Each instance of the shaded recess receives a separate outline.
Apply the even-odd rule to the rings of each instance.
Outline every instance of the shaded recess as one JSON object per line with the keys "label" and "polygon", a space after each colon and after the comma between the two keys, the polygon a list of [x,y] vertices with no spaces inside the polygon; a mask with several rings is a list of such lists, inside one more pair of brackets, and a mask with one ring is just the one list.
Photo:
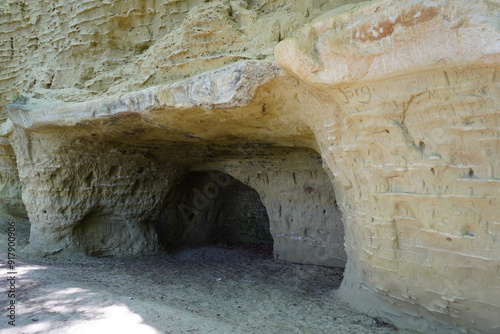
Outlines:
{"label": "shaded recess", "polygon": [[149,244],[153,244],[154,232],[152,232],[151,223],[138,223],[134,221],[123,220],[118,217],[110,210],[101,208],[90,212],[83,217],[72,229],[72,236],[73,243],[70,248],[77,251],[82,251],[89,256],[102,257],[122,254],[126,250],[137,252],[141,251],[141,243]]}
{"label": "shaded recess", "polygon": [[115,231],[124,230],[119,226],[119,222],[115,222],[111,221],[111,215],[112,214],[100,211],[96,211],[86,214],[81,220],[73,229],[73,237],[77,244],[76,246],[83,250],[87,255],[94,256],[101,256],[104,252],[112,250],[116,245],[112,245],[115,238],[110,238],[111,235],[116,235]]}
{"label": "shaded recess", "polygon": [[263,248],[271,250],[273,239],[270,232],[269,217],[257,191],[224,173],[213,171],[209,172],[190,172],[167,196],[166,206],[159,218],[155,223],[155,228],[160,242],[166,251],[171,252],[182,247],[197,247],[213,245],[259,244]]}

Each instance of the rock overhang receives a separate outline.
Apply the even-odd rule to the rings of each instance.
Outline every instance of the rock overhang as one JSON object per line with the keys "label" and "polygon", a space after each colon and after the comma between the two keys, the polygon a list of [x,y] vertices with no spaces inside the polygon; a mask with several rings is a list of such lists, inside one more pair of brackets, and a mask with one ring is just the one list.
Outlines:
{"label": "rock overhang", "polygon": [[[88,102],[62,104],[53,108],[37,108],[35,100],[25,105],[14,104],[9,107],[10,120],[1,125],[5,135],[10,138],[19,157],[24,196],[32,223],[41,227],[55,219],[67,220],[70,225],[98,214],[102,207],[115,207],[112,192],[118,190],[125,196],[150,192],[159,179],[174,185],[184,170],[217,168],[236,174],[249,166],[236,161],[279,148],[314,148],[333,183],[332,192],[344,215],[346,251],[349,259],[341,295],[359,308],[389,318],[402,326],[408,326],[427,332],[459,331],[462,327],[492,333],[500,326],[493,315],[499,310],[495,266],[499,262],[495,236],[498,232],[498,104],[498,31],[492,2],[440,1],[407,2],[399,1],[376,1],[340,8],[323,16],[277,46],[275,51],[276,63],[244,61],[179,82]],[[47,185],[46,189],[63,188],[48,161],[58,154],[57,160],[65,160],[69,170],[75,165],[73,187],[67,201],[81,207],[70,214],[54,211],[50,217],[43,214],[49,207],[42,196],[36,193],[39,181]],[[158,209],[165,195],[161,190],[155,194],[160,199],[130,197],[137,214],[124,216],[140,225],[138,217]],[[126,245],[118,250],[147,248],[148,230],[136,229],[140,242]],[[288,167],[292,173],[301,168],[309,173],[318,171],[285,154],[280,159],[295,161],[297,166]],[[154,180],[135,175],[142,164]],[[104,197],[97,193],[108,183],[111,190]],[[280,215],[281,209],[271,200],[267,205]],[[64,202],[64,197],[50,193],[51,201]],[[491,287],[487,292],[478,288],[477,280]],[[293,178],[278,176],[276,180],[298,181],[294,173]],[[85,170],[78,161],[88,161],[92,168]],[[119,206],[120,210],[131,210],[130,203]],[[305,184],[298,187],[303,191],[315,188]],[[116,166],[123,166],[122,174],[116,175]],[[39,248],[51,241],[37,240]],[[109,162],[103,161],[102,154],[109,154]],[[250,179],[244,172],[241,179]]]}
{"label": "rock overhang", "polygon": [[195,143],[205,140],[215,142],[238,143],[253,138],[264,145],[271,144],[290,146],[314,146],[314,134],[307,126],[297,121],[294,112],[286,109],[286,105],[280,101],[283,97],[270,99],[262,96],[272,94],[272,89],[278,85],[286,86],[282,79],[286,78],[279,66],[273,63],[261,61],[244,61],[173,84],[157,86],[134,92],[89,101],[75,103],[40,99],[27,95],[21,103],[10,104],[7,109],[10,124],[28,131],[43,132],[63,131],[64,128],[74,128],[66,136],[84,137],[97,140],[121,138],[125,142],[141,140],[145,143],[163,141],[167,146],[169,142],[190,142]]}

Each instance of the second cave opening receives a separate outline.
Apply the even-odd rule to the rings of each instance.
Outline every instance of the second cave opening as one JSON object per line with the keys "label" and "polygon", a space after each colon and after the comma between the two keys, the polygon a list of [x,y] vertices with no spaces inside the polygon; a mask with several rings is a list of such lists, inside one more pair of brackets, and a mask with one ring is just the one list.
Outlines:
{"label": "second cave opening", "polygon": [[167,204],[160,217],[155,223],[155,229],[161,244],[168,253],[184,247],[196,248],[211,245],[236,246],[249,246],[272,253],[273,238],[270,231],[269,217],[257,191],[225,173],[213,171],[205,172],[191,172],[175,187],[169,193],[167,197]]}

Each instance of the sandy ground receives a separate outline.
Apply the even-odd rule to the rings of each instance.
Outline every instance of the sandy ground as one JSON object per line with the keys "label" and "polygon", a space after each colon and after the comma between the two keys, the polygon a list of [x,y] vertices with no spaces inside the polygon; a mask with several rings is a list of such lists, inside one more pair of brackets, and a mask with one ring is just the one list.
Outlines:
{"label": "sandy ground", "polygon": [[[56,256],[37,258],[19,252],[16,264],[16,327],[9,326],[5,310],[9,302],[6,259],[7,248],[6,223],[1,226],[0,254],[2,282],[1,290],[2,314],[0,329],[1,334],[41,333],[243,333],[416,333],[398,329],[352,309],[335,297],[344,273],[340,269],[294,264],[276,260],[263,250],[238,247],[208,247],[183,250],[171,255],[161,254],[150,256],[97,258],[78,256]],[[28,231],[27,226],[17,226],[17,248],[27,245]]]}

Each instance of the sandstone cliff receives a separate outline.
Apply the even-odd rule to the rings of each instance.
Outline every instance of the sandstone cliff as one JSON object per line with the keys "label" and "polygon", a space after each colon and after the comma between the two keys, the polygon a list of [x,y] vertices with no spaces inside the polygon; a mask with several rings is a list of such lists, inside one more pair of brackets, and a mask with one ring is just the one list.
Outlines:
{"label": "sandstone cliff", "polygon": [[[498,332],[500,307],[500,190],[499,60],[498,2],[489,0],[361,1],[95,1],[54,3],[9,0],[0,5],[2,54],[0,71],[2,120],[1,193],[3,216],[9,219],[30,219],[32,249],[45,253],[76,251],[90,254],[156,251],[161,246],[156,233],[167,217],[174,194],[195,173],[223,173],[256,190],[267,212],[276,257],[298,262],[347,267],[340,295],[357,308],[423,332]],[[195,184],[208,197],[225,186],[215,179]],[[199,206],[200,214],[211,215]]]}

